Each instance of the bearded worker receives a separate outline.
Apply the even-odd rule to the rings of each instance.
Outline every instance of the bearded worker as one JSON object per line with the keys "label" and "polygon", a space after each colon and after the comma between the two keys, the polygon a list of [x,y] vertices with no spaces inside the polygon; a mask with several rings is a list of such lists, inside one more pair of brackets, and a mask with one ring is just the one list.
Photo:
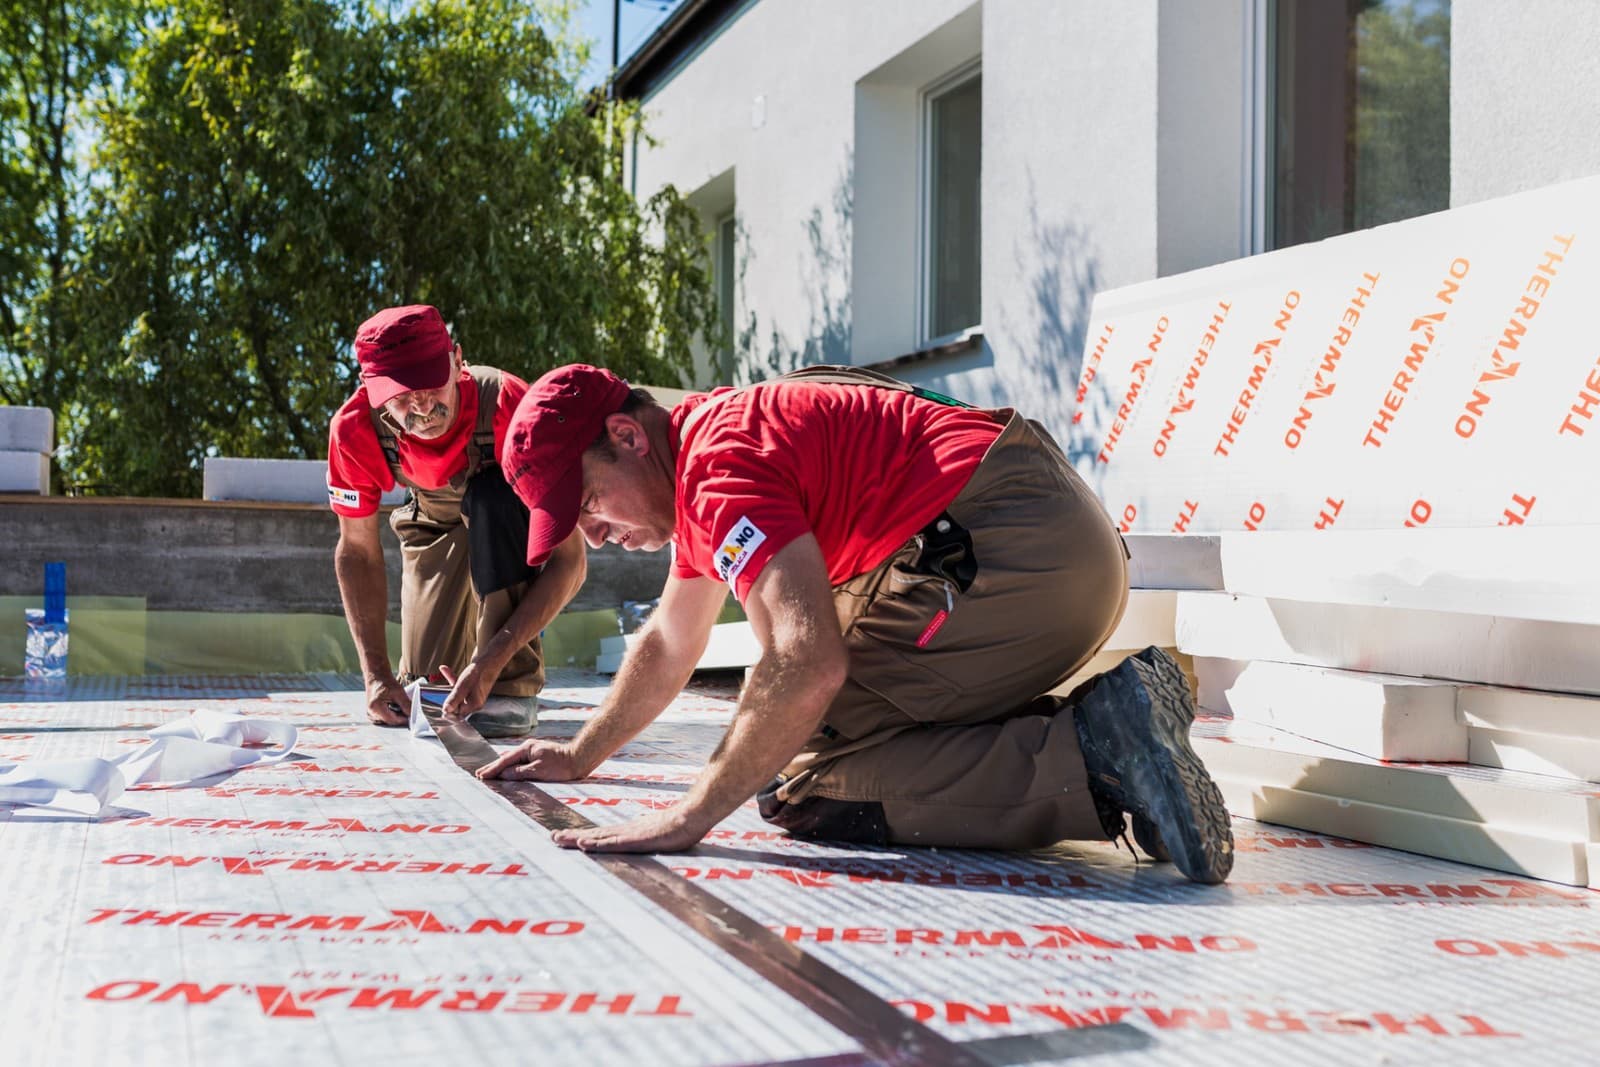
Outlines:
{"label": "bearded worker", "polygon": [[592,851],[673,851],[688,847],[754,795],[763,818],[795,835],[857,843],[1010,849],[1117,837],[1131,814],[1140,844],[1197,882],[1220,883],[1232,869],[1232,834],[1220,794],[1188,742],[1194,706],[1179,666],[1158,649],[1149,648],[1064,698],[1044,695],[1078,671],[1111,636],[1127,600],[1126,549],[1101,505],[1043,428],[1009,410],[977,410],[883,377],[846,368],[814,367],[746,388],[691,395],[671,411],[604,370],[573,364],[539,378],[519,403],[501,460],[530,514],[528,560],[540,561],[579,528],[591,546],[611,541],[633,551],[675,546],[672,570],[660,601],[597,713],[569,743],[529,740],[482,769],[480,776],[551,781],[583,779],[654,719],[687,682],[729,591],[742,603],[762,647],[725,736],[687,796],[671,807],[618,825],[556,832],[556,843]]}
{"label": "bearded worker", "polygon": [[[514,375],[491,367],[468,366],[435,307],[416,305],[384,309],[361,325],[354,340],[362,384],[332,419],[329,434],[328,492],[341,529],[334,563],[345,612],[363,669],[369,719],[380,725],[405,726],[411,702],[403,686],[419,679],[441,679],[452,685],[443,710],[453,717],[464,716],[486,736],[522,736],[531,731],[544,678],[540,632],[582,586],[587,556],[577,534],[553,541],[542,568],[525,563],[528,513],[506,482],[496,461],[514,411],[528,386]],[[386,634],[387,588],[378,514],[381,495],[398,484],[408,487],[410,497],[388,517],[402,553],[401,646],[398,674],[391,669]]]}

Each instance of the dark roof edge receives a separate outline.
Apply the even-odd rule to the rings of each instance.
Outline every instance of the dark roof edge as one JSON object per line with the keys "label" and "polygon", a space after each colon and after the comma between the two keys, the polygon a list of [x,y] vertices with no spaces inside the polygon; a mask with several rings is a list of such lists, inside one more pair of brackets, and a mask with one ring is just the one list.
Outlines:
{"label": "dark roof edge", "polygon": [[610,84],[610,96],[614,99],[642,98],[670,77],[682,60],[716,33],[748,4],[749,0],[686,0],[617,71]]}

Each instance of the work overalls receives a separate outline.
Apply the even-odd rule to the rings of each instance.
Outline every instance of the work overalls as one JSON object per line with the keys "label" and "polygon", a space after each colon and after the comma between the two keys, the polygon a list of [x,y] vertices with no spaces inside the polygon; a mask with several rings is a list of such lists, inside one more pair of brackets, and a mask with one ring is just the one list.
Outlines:
{"label": "work overalls", "polygon": [[[405,684],[419,677],[436,676],[442,664],[458,674],[507,621],[539,572],[525,563],[529,513],[501,474],[494,448],[494,427],[501,376],[498,368],[468,367],[478,391],[477,419],[468,441],[466,467],[439,489],[422,489],[402,473],[398,449],[400,429],[380,408],[372,412],[373,425],[395,480],[410,489],[410,498],[390,515],[390,525],[400,542],[402,558],[400,681]],[[493,695],[533,697],[544,687],[542,647],[538,636],[516,651],[491,689]]]}
{"label": "work overalls", "polygon": [[[942,513],[874,569],[834,587],[833,598],[850,659],[847,679],[804,749],[758,797],[762,817],[799,835],[871,843],[1012,849],[1107,836],[1089,789],[1073,713],[1044,695],[1073,675],[1106,643],[1121,617],[1128,598],[1127,548],[1101,504],[1044,428],[1007,408],[990,412],[1003,428],[968,481]],[[955,402],[876,374],[846,368],[814,367],[775,380],[825,381],[910,391],[941,402]]]}

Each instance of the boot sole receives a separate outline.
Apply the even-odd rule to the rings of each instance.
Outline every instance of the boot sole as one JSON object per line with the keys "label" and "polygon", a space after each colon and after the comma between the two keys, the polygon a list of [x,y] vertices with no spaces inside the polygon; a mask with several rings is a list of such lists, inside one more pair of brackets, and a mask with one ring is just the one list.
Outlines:
{"label": "boot sole", "polygon": [[[1141,768],[1153,775],[1161,786],[1154,797],[1169,801],[1174,810],[1151,820],[1176,867],[1191,880],[1206,884],[1221,884],[1231,871],[1234,857],[1231,822],[1221,795],[1189,741],[1189,727],[1193,717],[1192,700],[1180,668],[1168,656],[1152,646],[1127,661],[1146,699],[1135,699],[1133,706],[1148,704],[1149,716],[1129,716],[1114,727],[1130,735],[1124,742],[1133,751],[1155,753],[1137,758],[1123,773],[1124,782]],[[1141,745],[1130,736],[1135,731],[1145,735]]]}

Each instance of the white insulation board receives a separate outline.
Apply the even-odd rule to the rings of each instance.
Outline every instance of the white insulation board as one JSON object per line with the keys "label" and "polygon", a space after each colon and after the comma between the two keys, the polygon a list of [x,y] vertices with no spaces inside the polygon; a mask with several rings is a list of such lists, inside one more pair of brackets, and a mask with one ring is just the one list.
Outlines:
{"label": "white insulation board", "polygon": [[[329,498],[326,461],[318,460],[206,457],[203,471],[203,499],[214,501],[241,501],[327,504]],[[385,506],[397,505],[406,498],[407,492],[402,485],[383,493],[381,504]]]}
{"label": "white insulation board", "polygon": [[1467,759],[1467,729],[1456,717],[1455,688],[1452,684],[1422,679],[1259,661],[1246,665],[1227,691],[1227,704],[1236,718],[1255,721],[1380,760],[1423,760],[1457,762]]}
{"label": "white insulation board", "polygon": [[46,407],[0,406],[0,451],[15,451],[48,454],[54,450],[54,412]]}
{"label": "white insulation board", "polygon": [[1600,783],[1600,737],[1580,738],[1558,735],[1525,733],[1469,727],[1469,761],[1480,766],[1505,768],[1538,774],[1582,779],[1590,783]]}
{"label": "white insulation board", "polygon": [[1135,589],[1201,590],[1223,590],[1222,538],[1218,536],[1162,533],[1126,533],[1124,539],[1130,554],[1128,565],[1130,586]]}
{"label": "white insulation board", "polygon": [[1210,592],[1177,593],[1177,647],[1193,656],[1291,663],[1512,687],[1600,695],[1600,626],[1395,608],[1313,603]]}
{"label": "white insulation board", "polygon": [[1230,533],[1221,537],[1222,587],[1232,593],[1301,601],[1378,606],[1592,624],[1600,623],[1600,571],[1586,564],[1600,540],[1600,526],[1517,526],[1476,529],[1325,530]]}
{"label": "white insulation board", "polygon": [[1600,840],[1600,794],[1588,784],[1551,776],[1460,764],[1385,762],[1249,721],[1202,717],[1192,730],[1194,747],[1214,775],[1402,809],[1521,830],[1549,837]]}
{"label": "white insulation board", "polygon": [[49,488],[50,456],[39,452],[0,450],[0,492],[48,495]]}

